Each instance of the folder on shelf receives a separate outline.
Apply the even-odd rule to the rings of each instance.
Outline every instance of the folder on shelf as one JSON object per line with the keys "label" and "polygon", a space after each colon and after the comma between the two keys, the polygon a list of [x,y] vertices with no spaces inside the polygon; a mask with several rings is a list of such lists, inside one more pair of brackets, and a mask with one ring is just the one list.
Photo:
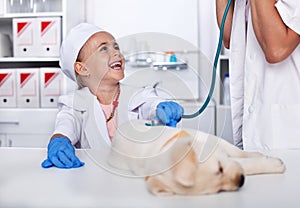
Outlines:
{"label": "folder on shelf", "polygon": [[36,55],[38,50],[36,42],[37,40],[36,30],[37,26],[35,18],[14,18],[13,21],[13,48],[14,56],[17,57],[32,57]]}
{"label": "folder on shelf", "polygon": [[9,107],[7,108],[13,107],[11,108],[16,107],[16,98],[17,100],[16,91],[16,79],[15,70],[13,69],[1,69],[0,72],[0,108],[5,107]]}
{"label": "folder on shelf", "polygon": [[59,96],[63,93],[64,87],[64,78],[59,68],[40,68],[40,80],[41,100],[41,107],[44,108],[56,108],[57,106],[57,101]]}
{"label": "folder on shelf", "polygon": [[37,18],[38,24],[38,35],[39,43],[38,41],[39,54],[38,56],[54,57],[58,57],[59,56],[59,52],[61,40],[61,18],[59,17],[46,17],[44,18]]}
{"label": "folder on shelf", "polygon": [[17,77],[17,107],[24,108],[37,108],[40,106],[39,103],[40,98],[39,93],[39,68],[25,68],[23,69],[16,69]]}

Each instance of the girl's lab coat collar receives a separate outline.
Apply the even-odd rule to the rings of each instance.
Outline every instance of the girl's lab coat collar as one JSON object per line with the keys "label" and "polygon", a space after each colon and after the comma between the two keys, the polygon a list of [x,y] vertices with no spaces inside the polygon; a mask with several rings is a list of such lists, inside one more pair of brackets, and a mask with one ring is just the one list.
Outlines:
{"label": "girl's lab coat collar", "polygon": [[[80,90],[77,90],[74,95],[74,102],[73,104],[74,112],[77,112],[77,116],[81,117],[83,124],[82,125],[86,140],[91,148],[98,147],[110,146],[111,144],[109,137],[108,131],[106,126],[105,117],[101,108],[98,102],[97,97],[92,94],[86,86]],[[103,138],[99,140],[99,134]]]}
{"label": "girl's lab coat collar", "polygon": [[[74,115],[76,124],[74,125],[80,126],[80,130],[76,136],[76,138],[80,138],[81,147],[84,148],[105,147],[111,144],[106,124],[106,119],[96,96],[93,95],[88,88],[83,88],[79,90],[76,90],[73,96],[61,96],[59,102],[61,106],[65,105],[74,111],[71,113]],[[154,88],[143,88],[128,86],[121,83],[121,92],[119,102],[118,121],[119,125],[130,119],[151,119],[150,117],[154,115],[157,104],[163,100],[157,98],[157,94]]]}

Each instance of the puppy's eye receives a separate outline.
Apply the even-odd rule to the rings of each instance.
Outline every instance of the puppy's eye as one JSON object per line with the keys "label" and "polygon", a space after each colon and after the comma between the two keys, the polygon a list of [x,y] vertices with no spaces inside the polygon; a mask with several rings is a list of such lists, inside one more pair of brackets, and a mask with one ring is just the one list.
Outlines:
{"label": "puppy's eye", "polygon": [[222,174],[223,172],[223,168],[221,163],[219,160],[218,165],[218,170],[217,174]]}
{"label": "puppy's eye", "polygon": [[221,166],[219,166],[219,173],[223,173],[223,167]]}

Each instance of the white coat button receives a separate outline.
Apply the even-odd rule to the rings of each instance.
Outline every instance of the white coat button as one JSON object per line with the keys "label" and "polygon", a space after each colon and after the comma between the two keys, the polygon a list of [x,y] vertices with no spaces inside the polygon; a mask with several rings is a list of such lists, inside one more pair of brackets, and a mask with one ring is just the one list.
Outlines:
{"label": "white coat button", "polygon": [[253,113],[254,112],[254,108],[255,107],[252,106],[248,107],[248,111],[249,113]]}

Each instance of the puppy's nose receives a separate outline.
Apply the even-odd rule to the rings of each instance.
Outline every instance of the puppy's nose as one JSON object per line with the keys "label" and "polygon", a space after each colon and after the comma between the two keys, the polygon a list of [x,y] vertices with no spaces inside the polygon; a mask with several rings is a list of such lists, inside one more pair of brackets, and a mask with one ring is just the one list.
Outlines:
{"label": "puppy's nose", "polygon": [[240,178],[239,183],[239,187],[242,187],[244,183],[245,179],[244,175],[241,175]]}

